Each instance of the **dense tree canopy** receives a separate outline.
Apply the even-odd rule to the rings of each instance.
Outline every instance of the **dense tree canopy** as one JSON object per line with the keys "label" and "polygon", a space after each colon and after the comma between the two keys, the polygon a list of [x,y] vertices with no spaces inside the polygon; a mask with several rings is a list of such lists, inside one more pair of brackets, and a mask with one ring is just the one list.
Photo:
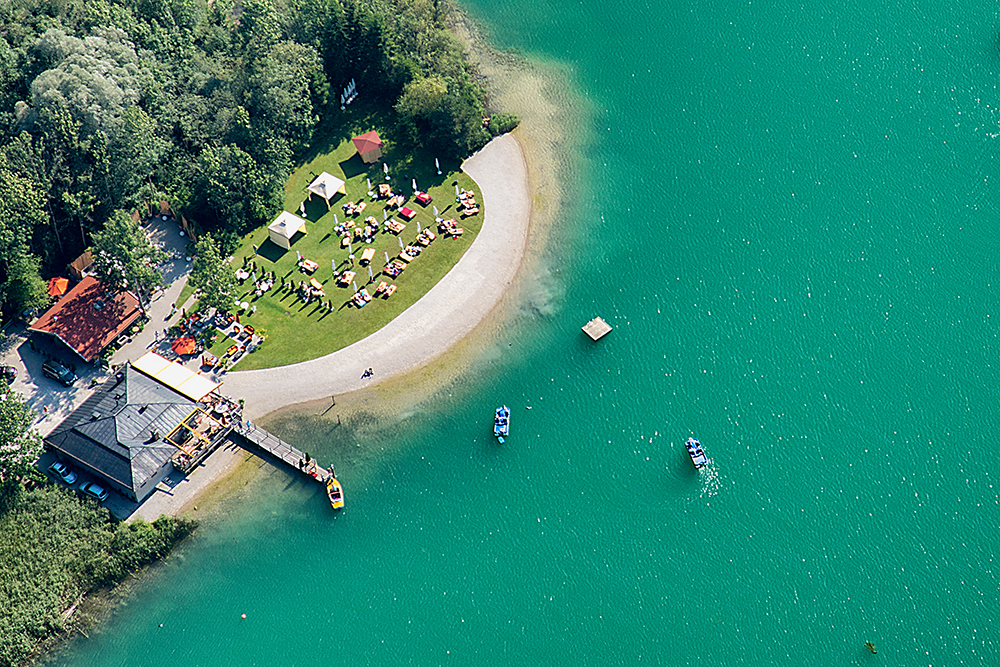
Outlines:
{"label": "dense tree canopy", "polygon": [[298,158],[307,154],[317,131],[338,137],[359,130],[339,107],[339,92],[350,79],[357,80],[361,104],[399,142],[432,147],[436,155],[463,157],[490,139],[483,124],[485,97],[445,21],[452,10],[450,0],[188,0],[8,0],[0,3],[0,231],[0,308],[8,315],[45,304],[40,275],[59,275],[69,261],[101,237],[101,230],[151,200],[165,198],[200,231],[212,233],[223,256],[230,252],[239,236],[271,219],[281,206],[284,182]]}

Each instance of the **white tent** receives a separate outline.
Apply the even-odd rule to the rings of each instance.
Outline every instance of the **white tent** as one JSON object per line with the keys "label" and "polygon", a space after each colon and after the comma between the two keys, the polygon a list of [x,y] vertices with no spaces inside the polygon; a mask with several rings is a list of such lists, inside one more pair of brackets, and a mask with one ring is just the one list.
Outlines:
{"label": "white tent", "polygon": [[324,171],[312,181],[308,187],[309,199],[314,193],[324,198],[329,210],[330,204],[330,199],[337,193],[346,195],[346,189],[344,181]]}
{"label": "white tent", "polygon": [[268,227],[270,240],[279,246],[288,249],[290,248],[290,241],[298,231],[306,233],[306,221],[290,212],[284,211]]}

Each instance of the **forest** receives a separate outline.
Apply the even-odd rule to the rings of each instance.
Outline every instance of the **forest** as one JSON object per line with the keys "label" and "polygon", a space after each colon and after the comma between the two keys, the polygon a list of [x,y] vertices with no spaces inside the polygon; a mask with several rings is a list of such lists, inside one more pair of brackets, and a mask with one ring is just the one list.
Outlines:
{"label": "forest", "polygon": [[447,25],[452,0],[17,0],[0,3],[0,312],[5,320],[49,305],[44,277],[57,275],[101,233],[106,223],[165,198],[201,232],[209,232],[227,255],[239,237],[270,219],[282,206],[284,183],[297,160],[309,152],[314,138],[348,123],[338,92],[353,78],[361,95],[357,106],[401,142],[446,156],[463,157],[517,124],[516,118],[498,113],[487,127],[486,94]]}

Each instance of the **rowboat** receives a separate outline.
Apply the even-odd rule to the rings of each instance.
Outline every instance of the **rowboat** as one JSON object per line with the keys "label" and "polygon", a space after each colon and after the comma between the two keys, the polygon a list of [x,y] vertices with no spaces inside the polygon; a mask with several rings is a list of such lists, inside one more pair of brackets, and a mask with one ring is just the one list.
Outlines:
{"label": "rowboat", "polygon": [[338,480],[331,474],[328,479],[326,487],[329,500],[333,509],[342,509],[345,505],[344,500],[342,486]]}

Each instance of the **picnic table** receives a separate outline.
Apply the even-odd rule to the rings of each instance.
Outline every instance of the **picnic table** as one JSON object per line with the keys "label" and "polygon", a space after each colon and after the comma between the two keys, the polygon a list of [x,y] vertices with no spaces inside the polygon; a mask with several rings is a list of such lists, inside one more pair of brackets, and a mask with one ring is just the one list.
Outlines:
{"label": "picnic table", "polygon": [[430,203],[434,198],[425,192],[416,192],[415,198],[419,203],[425,206]]}
{"label": "picnic table", "polygon": [[307,273],[311,273],[315,272],[318,268],[318,264],[316,262],[303,258],[299,264],[301,270]]}
{"label": "picnic table", "polygon": [[399,211],[400,216],[407,220],[411,220],[417,213],[411,209],[407,207],[402,207]]}
{"label": "picnic table", "polygon": [[386,223],[386,225],[391,232],[398,235],[406,228],[406,225],[397,221],[393,219],[389,219]]}
{"label": "picnic table", "polygon": [[347,284],[354,279],[356,275],[356,271],[345,271],[338,279],[338,284],[346,285]]}
{"label": "picnic table", "polygon": [[362,253],[360,258],[360,262],[362,265],[366,265],[370,263],[373,258],[375,254],[375,249],[370,247],[365,249]]}

